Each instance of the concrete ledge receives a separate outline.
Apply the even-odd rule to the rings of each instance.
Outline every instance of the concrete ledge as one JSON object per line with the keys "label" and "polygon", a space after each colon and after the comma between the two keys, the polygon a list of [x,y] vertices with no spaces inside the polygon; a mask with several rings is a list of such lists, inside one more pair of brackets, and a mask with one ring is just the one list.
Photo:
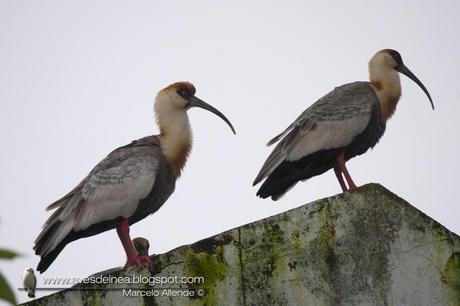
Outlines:
{"label": "concrete ledge", "polygon": [[[459,237],[380,185],[370,184],[349,192],[317,201],[263,220],[257,221],[186,246],[179,247],[165,254],[153,256],[155,269],[152,273],[145,269],[139,272],[134,269],[124,271],[117,269],[99,273],[106,276],[203,276],[205,284],[187,285],[166,285],[162,288],[139,285],[114,284],[96,287],[87,286],[65,290],[30,302],[24,305],[302,305],[460,305],[460,241]],[[175,292],[181,295],[189,289],[195,296],[170,296]],[[124,297],[130,287],[136,296]],[[173,291],[163,291],[171,287],[184,289]],[[143,296],[149,292],[160,296]]]}

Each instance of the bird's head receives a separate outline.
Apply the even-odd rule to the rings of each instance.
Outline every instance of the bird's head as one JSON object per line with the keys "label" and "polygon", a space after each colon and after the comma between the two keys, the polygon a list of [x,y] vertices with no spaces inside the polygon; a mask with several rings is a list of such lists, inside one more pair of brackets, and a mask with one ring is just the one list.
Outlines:
{"label": "bird's head", "polygon": [[434,109],[434,105],[431,97],[428,91],[422,83],[405,65],[399,52],[395,50],[391,49],[384,49],[379,51],[373,56],[369,62],[369,72],[371,81],[379,81],[378,78],[390,77],[392,76],[397,77],[397,72],[401,73],[408,77],[412,80],[424,91],[428,98],[430,102],[433,109]]}
{"label": "bird's head", "polygon": [[33,274],[34,272],[35,271],[31,268],[28,268],[26,271]]}
{"label": "bird's head", "polygon": [[156,103],[156,107],[167,108],[181,110],[186,110],[189,102],[191,98],[195,96],[196,90],[193,84],[186,82],[177,82],[170,85],[160,91],[157,96]]}
{"label": "bird's head", "polygon": [[137,237],[132,240],[134,246],[139,256],[149,256],[149,253],[148,253],[150,245],[149,246],[149,241],[146,239],[141,237]]}
{"label": "bird's head", "polygon": [[163,115],[168,116],[168,114],[180,112],[184,113],[192,107],[198,107],[210,111],[225,121],[229,126],[235,135],[235,131],[229,120],[218,110],[212,106],[195,96],[196,90],[193,84],[184,81],[174,83],[163,89],[157,95],[154,108],[158,119]]}
{"label": "bird's head", "polygon": [[371,58],[369,65],[376,66],[383,68],[390,69],[396,69],[399,65],[403,64],[402,58],[400,54],[396,50],[388,49],[384,49],[379,51]]}

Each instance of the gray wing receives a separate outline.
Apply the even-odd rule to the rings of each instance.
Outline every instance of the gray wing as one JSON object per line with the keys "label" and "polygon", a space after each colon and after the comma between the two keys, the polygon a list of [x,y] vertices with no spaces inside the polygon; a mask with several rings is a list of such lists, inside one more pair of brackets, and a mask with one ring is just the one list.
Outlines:
{"label": "gray wing", "polygon": [[307,109],[289,126],[280,134],[268,142],[269,145],[281,140],[267,159],[255,180],[254,185],[258,183],[270,174],[279,164],[285,160],[290,161],[295,161],[320,150],[324,150],[343,147],[351,143],[355,137],[361,133],[365,129],[378,102],[378,98],[372,86],[367,82],[354,82],[336,88],[316,102]]}
{"label": "gray wing", "polygon": [[54,230],[51,236],[47,238],[48,242],[41,250],[41,255],[45,255],[55,248],[65,237],[71,231],[78,231],[83,230],[94,224],[105,221],[114,219],[121,216],[127,218],[134,214],[139,202],[148,195],[154,184],[159,167],[159,163],[164,160],[158,140],[153,136],[138,140],[126,146],[119,148],[112,152],[95,167],[81,183],[68,194],[47,208],[51,209],[59,207],[45,223],[43,230],[37,239],[36,243],[44,237],[48,228],[53,228],[54,223],[60,223],[59,230]]}

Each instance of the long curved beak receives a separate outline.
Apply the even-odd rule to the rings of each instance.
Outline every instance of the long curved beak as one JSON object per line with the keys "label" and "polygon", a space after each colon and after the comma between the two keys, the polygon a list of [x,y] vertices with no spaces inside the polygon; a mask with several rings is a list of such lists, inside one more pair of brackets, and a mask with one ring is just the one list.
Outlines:
{"label": "long curved beak", "polygon": [[194,107],[198,107],[209,111],[213,113],[218,116],[228,124],[234,134],[236,134],[235,130],[230,121],[218,110],[212,106],[200,99],[194,96],[189,100],[188,108]]}
{"label": "long curved beak", "polygon": [[433,110],[434,110],[434,105],[431,97],[428,91],[419,79],[403,64],[400,64],[399,66],[395,68],[397,71],[405,75],[415,82],[425,93],[429,99],[430,102]]}

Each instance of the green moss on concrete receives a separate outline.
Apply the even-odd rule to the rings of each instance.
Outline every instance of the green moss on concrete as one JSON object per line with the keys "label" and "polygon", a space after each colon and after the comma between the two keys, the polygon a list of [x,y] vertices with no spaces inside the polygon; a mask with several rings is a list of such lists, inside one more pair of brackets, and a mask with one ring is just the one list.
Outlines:
{"label": "green moss on concrete", "polygon": [[449,290],[449,295],[454,305],[460,305],[460,253],[455,251],[450,257],[445,266],[444,271],[444,279]]}
{"label": "green moss on concrete", "polygon": [[[262,237],[262,242],[259,246],[261,247],[264,252],[264,256],[266,260],[265,267],[261,272],[267,279],[272,277],[277,270],[283,266],[283,252],[285,248],[285,244],[284,233],[281,229],[280,225],[276,222],[271,220],[267,220],[264,224],[264,228],[265,232],[264,237]],[[257,256],[260,258],[262,256]]]}
{"label": "green moss on concrete", "polygon": [[[388,297],[391,284],[391,272],[389,268],[389,258],[391,251],[391,246],[397,237],[400,231],[404,212],[400,210],[403,206],[395,204],[401,202],[401,199],[384,188],[375,184],[371,184],[356,191],[348,201],[349,204],[347,212],[350,225],[347,229],[347,238],[345,242],[348,246],[350,254],[347,260],[351,259],[354,264],[354,272],[352,276],[352,282],[349,289],[354,290],[350,296],[359,292],[368,292],[372,290],[373,294],[370,302],[374,304],[389,304]],[[354,208],[358,205],[359,209]]]}
{"label": "green moss on concrete", "polygon": [[300,232],[298,231],[293,231],[293,233],[291,237],[292,244],[294,247],[297,253],[299,253],[303,252],[304,248],[304,245],[300,237]]}
{"label": "green moss on concrete", "polygon": [[[238,305],[388,305],[392,304],[431,305],[460,305],[460,238],[452,233],[409,204],[379,185],[369,184],[352,191],[317,201],[272,217],[249,224],[154,257],[154,272],[144,270],[139,273],[154,276],[187,276],[204,277],[205,284],[188,284],[188,289],[205,289],[205,296],[183,297],[168,297],[122,298],[119,291],[101,287],[102,291],[83,290],[79,291],[67,290],[30,303],[30,305],[80,304],[95,305],[209,305],[227,304]],[[130,275],[139,271],[111,271],[111,275]]]}
{"label": "green moss on concrete", "polygon": [[316,237],[308,247],[309,248],[308,265],[313,266],[319,270],[319,275],[321,275],[321,284],[328,284],[329,289],[328,291],[335,295],[330,297],[332,304],[336,304],[339,300],[337,286],[337,257],[335,252],[336,244],[336,233],[333,218],[331,214],[330,205],[326,200],[320,203],[317,211],[319,220],[319,228]]}
{"label": "green moss on concrete", "polygon": [[285,234],[281,227],[278,223],[271,223],[267,229],[270,238],[270,242],[271,246],[267,255],[270,257],[271,261],[272,277],[274,274],[280,274],[284,273],[285,269],[285,265],[284,254],[286,250],[285,238]]}
{"label": "green moss on concrete", "polygon": [[266,219],[253,224],[252,227],[247,226],[241,227],[242,259],[244,268],[245,290],[252,292],[258,292],[263,295],[262,301],[270,301],[271,304],[280,304],[282,300],[282,290],[278,289],[280,285],[279,280],[289,269],[288,262],[286,262],[286,252],[291,249],[291,242],[282,227],[287,217],[283,214],[275,218]]}
{"label": "green moss on concrete", "polygon": [[158,306],[158,304],[155,299],[155,297],[151,296],[145,296],[144,298],[143,296],[143,301],[144,305],[149,306]]}
{"label": "green moss on concrete", "polygon": [[184,270],[187,276],[198,277],[204,277],[204,284],[189,284],[189,289],[197,289],[201,288],[205,289],[205,295],[202,297],[193,297],[195,298],[199,298],[204,305],[217,305],[216,289],[218,283],[224,280],[227,272],[227,264],[225,261],[223,252],[224,250],[222,246],[217,246],[212,254],[204,253],[196,253],[192,251],[188,252],[184,268]]}

